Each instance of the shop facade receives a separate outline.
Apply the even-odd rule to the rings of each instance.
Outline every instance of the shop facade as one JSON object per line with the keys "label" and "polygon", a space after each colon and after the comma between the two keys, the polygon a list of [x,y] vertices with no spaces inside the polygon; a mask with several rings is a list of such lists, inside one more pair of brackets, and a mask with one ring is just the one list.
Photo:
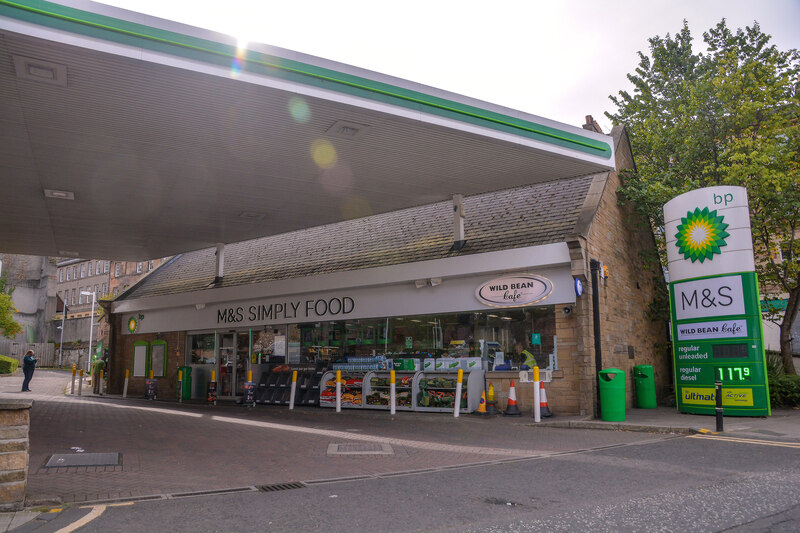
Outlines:
{"label": "shop facade", "polygon": [[[226,246],[226,256],[238,258],[222,280],[213,280],[213,249],[179,256],[113,302],[111,389],[120,389],[125,370],[130,370],[129,394],[143,394],[145,377],[152,369],[162,397],[176,397],[178,368],[191,368],[193,398],[202,400],[213,371],[219,399],[240,398],[250,377],[258,383],[264,373],[284,364],[303,369],[383,359],[418,359],[422,373],[426,360],[452,359],[468,372],[467,361],[484,373],[485,383],[493,385],[502,406],[512,379],[519,380],[519,371],[535,364],[547,371],[549,408],[560,414],[591,414],[595,406],[597,365],[630,370],[634,364],[653,364],[660,394],[670,379],[665,325],[646,318],[658,281],[639,259],[653,244],[652,235],[630,223],[631,213],[617,203],[618,175],[610,172],[466,198],[466,248],[455,250],[448,224],[452,206],[444,203]],[[623,129],[615,132],[618,164],[623,169],[631,160]],[[517,382],[517,396],[523,411],[531,410],[532,390]],[[591,260],[602,261],[600,283],[592,284]],[[599,316],[601,357],[597,359],[593,315]],[[592,303],[592,291],[600,293],[598,305]],[[381,234],[388,226],[391,243]]]}

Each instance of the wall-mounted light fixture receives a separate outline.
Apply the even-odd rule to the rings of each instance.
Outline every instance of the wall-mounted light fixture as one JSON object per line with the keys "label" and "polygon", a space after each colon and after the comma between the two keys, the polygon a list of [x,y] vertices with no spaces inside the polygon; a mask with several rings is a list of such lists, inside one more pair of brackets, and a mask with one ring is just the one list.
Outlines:
{"label": "wall-mounted light fixture", "polygon": [[415,280],[415,285],[417,289],[422,288],[427,286],[431,286],[433,287],[438,286],[442,284],[442,278],[429,278],[425,279]]}

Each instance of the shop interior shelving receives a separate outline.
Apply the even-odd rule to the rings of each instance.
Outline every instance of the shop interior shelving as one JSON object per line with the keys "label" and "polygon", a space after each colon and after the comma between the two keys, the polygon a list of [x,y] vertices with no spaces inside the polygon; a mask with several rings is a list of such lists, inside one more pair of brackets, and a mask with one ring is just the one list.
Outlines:
{"label": "shop interior shelving", "polygon": [[[359,408],[363,407],[363,385],[364,379],[368,371],[359,372],[357,371],[342,371],[342,383],[341,387],[342,399],[341,406],[344,408]],[[320,382],[320,394],[319,405],[322,407],[336,407],[335,392],[335,385],[336,371],[328,371],[324,373]]]}
{"label": "shop interior shelving", "polygon": [[[390,371],[372,371],[365,374],[363,385],[363,404],[365,408],[390,410]],[[415,402],[419,379],[422,373],[418,371],[396,371],[396,409],[409,411],[415,408]],[[370,398],[378,394],[380,399],[378,403],[370,403]],[[407,401],[402,400],[407,397]]]}
{"label": "shop interior shelving", "polygon": [[[416,379],[417,385],[415,396],[414,409],[418,411],[437,412],[453,412],[457,379],[457,372],[445,371],[427,371],[420,372]],[[462,397],[461,412],[468,413],[475,411],[479,406],[481,395],[484,389],[484,380],[485,372],[481,370],[473,370],[468,372],[464,372],[462,384]],[[427,390],[431,400],[428,406],[422,405],[423,390]],[[449,400],[452,396],[453,400]]]}

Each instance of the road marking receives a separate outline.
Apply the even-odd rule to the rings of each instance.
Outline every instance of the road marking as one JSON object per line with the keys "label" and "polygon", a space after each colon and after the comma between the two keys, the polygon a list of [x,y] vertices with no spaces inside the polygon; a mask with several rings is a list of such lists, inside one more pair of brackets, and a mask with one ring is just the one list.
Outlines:
{"label": "road marking", "polygon": [[98,505],[92,507],[92,509],[89,513],[79,520],[55,532],[56,533],[70,533],[82,527],[102,515],[106,508],[106,505]]}
{"label": "road marking", "polygon": [[785,447],[795,449],[800,449],[800,443],[788,443],[755,439],[750,439],[735,437],[730,437],[719,435],[698,435],[690,435],[688,438],[704,439],[709,440],[715,440],[740,443],[749,444],[770,446]]}

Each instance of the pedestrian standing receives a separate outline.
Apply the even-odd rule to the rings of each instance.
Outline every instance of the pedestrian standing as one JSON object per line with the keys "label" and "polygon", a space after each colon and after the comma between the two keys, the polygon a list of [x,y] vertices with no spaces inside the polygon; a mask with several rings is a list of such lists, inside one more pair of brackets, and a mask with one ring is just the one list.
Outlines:
{"label": "pedestrian standing", "polygon": [[38,360],[35,356],[33,350],[28,350],[24,357],[23,362],[23,368],[24,380],[22,386],[22,392],[30,391],[29,385],[33,375]]}

